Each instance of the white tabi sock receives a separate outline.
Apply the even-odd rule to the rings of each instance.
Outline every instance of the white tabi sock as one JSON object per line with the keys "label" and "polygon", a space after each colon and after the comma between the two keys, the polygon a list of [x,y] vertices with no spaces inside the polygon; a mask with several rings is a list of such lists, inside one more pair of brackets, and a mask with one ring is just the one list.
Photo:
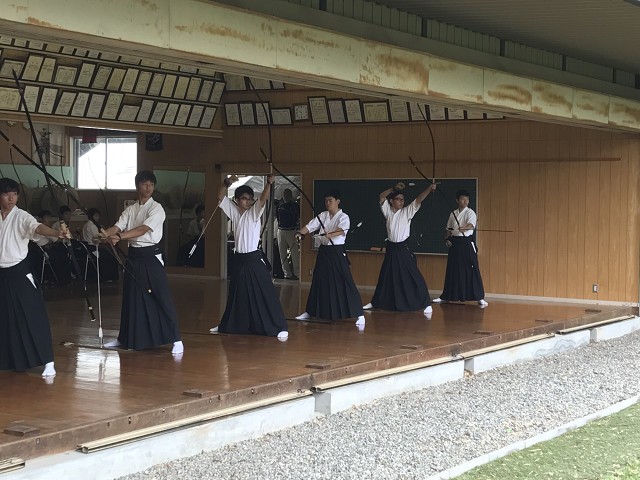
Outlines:
{"label": "white tabi sock", "polygon": [[54,363],[53,361],[46,364],[44,370],[42,374],[43,377],[52,377],[56,375],[56,371],[54,367]]}
{"label": "white tabi sock", "polygon": [[173,343],[173,347],[171,353],[174,354],[180,354],[184,352],[184,346],[182,341],[178,341]]}

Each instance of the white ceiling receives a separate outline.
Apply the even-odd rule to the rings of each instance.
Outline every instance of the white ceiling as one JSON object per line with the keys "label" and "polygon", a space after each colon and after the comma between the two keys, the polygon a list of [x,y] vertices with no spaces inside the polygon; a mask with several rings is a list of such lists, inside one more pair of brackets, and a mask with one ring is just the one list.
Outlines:
{"label": "white ceiling", "polygon": [[640,55],[636,52],[640,41],[640,0],[539,0],[535,1],[513,0],[376,0],[377,3],[416,14],[424,18],[436,20],[515,42],[634,73],[640,73]]}

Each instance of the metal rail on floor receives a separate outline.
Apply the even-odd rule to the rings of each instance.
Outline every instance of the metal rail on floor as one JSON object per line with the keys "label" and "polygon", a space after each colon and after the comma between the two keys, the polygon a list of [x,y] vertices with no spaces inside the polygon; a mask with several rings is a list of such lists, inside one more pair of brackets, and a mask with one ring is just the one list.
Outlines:
{"label": "metal rail on floor", "polygon": [[85,443],[78,445],[77,449],[84,453],[91,453],[140,440],[149,437],[165,433],[172,430],[195,425],[200,423],[262,407],[297,399],[312,395],[312,392],[308,390],[302,390],[297,392],[264,399],[259,401],[194,416],[146,428]]}

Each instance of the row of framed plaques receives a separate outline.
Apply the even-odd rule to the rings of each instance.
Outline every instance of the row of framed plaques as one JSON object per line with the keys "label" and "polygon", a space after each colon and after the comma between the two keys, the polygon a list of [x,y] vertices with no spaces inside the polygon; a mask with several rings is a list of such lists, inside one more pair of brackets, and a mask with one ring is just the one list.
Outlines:
{"label": "row of framed plaques", "polygon": [[[210,129],[218,107],[147,99],[143,99],[139,105],[123,105],[124,93],[95,93],[68,91],[61,91],[56,88],[52,88],[27,85],[24,89],[24,98],[29,112],[45,115],[53,115],[95,119],[182,127]],[[0,87],[0,110],[20,111],[24,110],[17,88]]]}
{"label": "row of framed plaques", "polygon": [[448,107],[396,100],[361,101],[360,99],[329,99],[325,97],[308,97],[308,104],[294,105],[294,117],[296,121],[310,120],[313,124],[344,124],[402,122],[407,122],[447,120],[475,120],[504,118],[500,115],[468,110],[460,108]]}
{"label": "row of framed plaques", "polygon": [[287,107],[281,108],[271,108],[269,102],[241,102],[237,103],[225,103],[225,117],[227,126],[240,126],[273,125],[293,125],[291,109]]}
{"label": "row of framed plaques", "polygon": [[57,85],[146,96],[205,103],[218,105],[225,89],[225,82],[193,76],[188,76],[164,72],[154,72],[133,67],[117,67],[84,62],[79,66],[56,65],[56,58],[32,54],[24,61],[4,59],[0,67],[0,78],[13,79],[14,71],[21,80],[29,82],[50,83]]}
{"label": "row of framed plaques", "polygon": [[120,63],[135,66],[181,72],[209,77],[215,77],[216,73],[215,69],[204,66],[197,67],[169,62],[162,62],[158,60],[129,55],[124,55],[96,50],[63,45],[55,43],[49,43],[37,40],[28,40],[4,35],[0,35],[0,46],[13,47],[17,49],[25,49],[46,52],[57,55],[71,56],[81,58],[97,60],[102,60],[103,62]]}
{"label": "row of framed plaques", "polygon": [[269,102],[242,102],[225,104],[226,126],[283,125],[291,125],[295,122],[311,121],[314,125],[331,124],[342,124],[414,122],[448,120],[476,120],[505,118],[501,115],[467,110],[461,108],[447,107],[395,100],[367,101],[363,102],[359,99],[328,99],[324,97],[308,97],[308,104],[297,104],[293,106],[293,116],[290,108],[270,108]]}

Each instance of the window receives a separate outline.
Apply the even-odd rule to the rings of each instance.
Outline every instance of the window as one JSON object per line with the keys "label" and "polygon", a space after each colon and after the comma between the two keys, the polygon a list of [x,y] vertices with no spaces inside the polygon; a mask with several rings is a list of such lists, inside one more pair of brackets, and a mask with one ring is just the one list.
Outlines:
{"label": "window", "polygon": [[98,137],[96,143],[83,143],[81,138],[73,138],[74,155],[77,175],[77,189],[116,189],[131,190],[135,188],[134,179],[137,172],[137,137],[133,136],[126,137]]}

